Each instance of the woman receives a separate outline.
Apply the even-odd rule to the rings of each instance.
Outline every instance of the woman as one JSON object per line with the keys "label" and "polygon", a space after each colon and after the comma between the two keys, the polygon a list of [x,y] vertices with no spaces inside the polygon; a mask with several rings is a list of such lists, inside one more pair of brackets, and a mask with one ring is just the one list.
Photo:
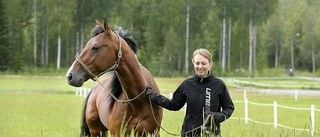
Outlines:
{"label": "woman", "polygon": [[220,123],[224,121],[229,118],[232,114],[234,110],[234,105],[230,96],[227,88],[224,82],[220,79],[212,75],[210,71],[212,64],[212,54],[208,50],[200,48],[194,51],[192,60],[194,67],[195,75],[183,81],[176,90],[173,95],[172,99],[169,99],[157,93],[152,90],[148,90],[147,94],[152,101],[152,102],[165,108],[169,110],[180,110],[187,102],[187,108],[184,120],[182,127],[181,136],[184,137],[197,137],[201,135],[218,136],[220,135]]}

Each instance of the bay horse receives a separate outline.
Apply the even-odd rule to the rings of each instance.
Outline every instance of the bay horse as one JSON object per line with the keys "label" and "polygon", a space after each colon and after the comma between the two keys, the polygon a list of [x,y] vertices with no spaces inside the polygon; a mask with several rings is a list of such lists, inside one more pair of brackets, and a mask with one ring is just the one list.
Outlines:
{"label": "bay horse", "polygon": [[[140,64],[136,56],[137,46],[137,42],[133,39],[132,34],[122,30],[114,31],[110,28],[106,20],[102,24],[96,19],[96,25],[92,32],[92,36],[80,54],[75,57],[76,59],[65,75],[69,85],[77,87],[82,86],[84,82],[91,79],[98,82],[87,97],[85,101],[81,131],[81,136],[90,136],[94,137],[101,136],[108,136],[108,130],[111,136],[129,136],[131,135],[144,137],[150,135],[157,137],[161,137],[159,132],[163,113],[162,108],[156,105],[152,105],[145,93],[146,90],[154,90],[159,93],[159,89],[151,73],[144,67]],[[98,77],[106,73],[100,82]]]}

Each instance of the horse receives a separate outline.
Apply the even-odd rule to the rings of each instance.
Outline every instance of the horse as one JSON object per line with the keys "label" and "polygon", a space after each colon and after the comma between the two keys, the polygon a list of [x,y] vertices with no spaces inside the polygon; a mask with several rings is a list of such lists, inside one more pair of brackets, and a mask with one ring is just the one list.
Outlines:
{"label": "horse", "polygon": [[[136,56],[137,46],[137,41],[132,37],[132,33],[127,32],[120,29],[114,32],[105,19],[102,24],[96,19],[96,25],[92,31],[92,36],[83,49],[80,54],[75,56],[75,60],[70,67],[66,74],[66,78],[69,85],[76,87],[81,87],[83,83],[90,79],[98,82],[94,87],[86,98],[84,104],[81,132],[81,136],[104,137],[109,135],[114,136],[130,136],[132,135],[145,137],[151,135],[156,137],[160,137],[160,130],[163,111],[161,107],[152,104],[149,99],[144,93],[148,90],[154,90],[159,93],[159,89],[151,73],[144,67],[140,64]],[[101,80],[97,79],[102,75],[104,76]]]}

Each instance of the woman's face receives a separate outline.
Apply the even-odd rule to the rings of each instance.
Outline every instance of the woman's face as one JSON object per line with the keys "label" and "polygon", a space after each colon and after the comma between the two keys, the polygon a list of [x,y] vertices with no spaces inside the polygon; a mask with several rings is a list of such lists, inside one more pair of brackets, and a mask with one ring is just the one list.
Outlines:
{"label": "woman's face", "polygon": [[196,55],[195,55],[193,59],[194,69],[197,75],[202,78],[207,77],[209,70],[211,64],[210,64],[208,59],[203,56],[199,54],[198,54]]}

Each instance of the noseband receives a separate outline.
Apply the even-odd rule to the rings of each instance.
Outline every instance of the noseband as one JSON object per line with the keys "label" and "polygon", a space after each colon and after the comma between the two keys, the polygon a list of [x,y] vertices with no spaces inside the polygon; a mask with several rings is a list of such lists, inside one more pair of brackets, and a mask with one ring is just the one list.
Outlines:
{"label": "noseband", "polygon": [[122,56],[122,52],[121,47],[122,47],[120,38],[119,34],[115,33],[117,35],[119,43],[119,49],[117,59],[114,65],[102,72],[101,72],[97,75],[93,74],[89,69],[84,63],[81,59],[79,55],[77,55],[75,56],[76,60],[80,63],[82,67],[90,76],[93,81],[97,81],[98,78],[102,75],[108,72],[115,70],[118,66],[120,62],[120,60]]}

